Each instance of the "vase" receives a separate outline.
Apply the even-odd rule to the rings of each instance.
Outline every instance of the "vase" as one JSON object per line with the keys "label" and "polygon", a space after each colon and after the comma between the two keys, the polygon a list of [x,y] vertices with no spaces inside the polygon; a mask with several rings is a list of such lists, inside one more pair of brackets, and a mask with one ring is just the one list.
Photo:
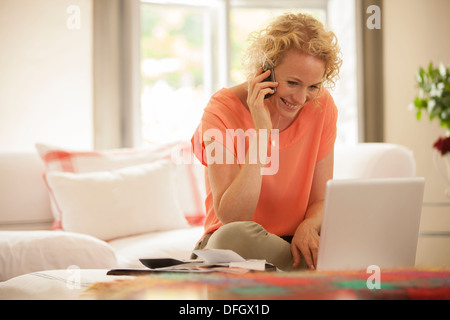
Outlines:
{"label": "vase", "polygon": [[450,198],[450,153],[445,153],[447,154],[443,155],[439,152],[436,149],[435,154],[435,163],[436,167],[440,173],[447,185],[447,187],[445,193],[448,198]]}

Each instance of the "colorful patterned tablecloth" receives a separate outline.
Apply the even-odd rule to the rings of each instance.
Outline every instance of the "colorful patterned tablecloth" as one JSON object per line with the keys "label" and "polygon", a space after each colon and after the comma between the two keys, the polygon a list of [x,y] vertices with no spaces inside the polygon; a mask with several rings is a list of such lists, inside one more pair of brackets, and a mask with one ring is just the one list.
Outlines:
{"label": "colorful patterned tablecloth", "polygon": [[450,270],[442,269],[403,269],[399,270],[360,271],[323,272],[311,271],[287,272],[250,272],[242,274],[222,273],[223,272],[198,274],[192,273],[154,273],[123,280],[117,280],[110,282],[97,283],[87,289],[80,298],[85,299],[122,299],[195,300],[199,299],[226,300],[258,300],[321,299],[445,299],[450,300]]}

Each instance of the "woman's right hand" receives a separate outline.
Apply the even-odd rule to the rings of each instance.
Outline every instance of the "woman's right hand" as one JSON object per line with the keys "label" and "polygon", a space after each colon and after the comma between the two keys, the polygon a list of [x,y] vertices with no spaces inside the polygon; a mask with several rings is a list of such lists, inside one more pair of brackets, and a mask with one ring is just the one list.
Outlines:
{"label": "woman's right hand", "polygon": [[263,73],[263,68],[260,68],[254,78],[248,81],[248,89],[247,104],[251,113],[255,127],[255,129],[265,129],[269,131],[272,129],[272,123],[269,109],[268,104],[270,103],[270,99],[263,99],[268,94],[273,94],[274,90],[271,88],[279,86],[277,82],[263,82],[270,74],[270,69]]}

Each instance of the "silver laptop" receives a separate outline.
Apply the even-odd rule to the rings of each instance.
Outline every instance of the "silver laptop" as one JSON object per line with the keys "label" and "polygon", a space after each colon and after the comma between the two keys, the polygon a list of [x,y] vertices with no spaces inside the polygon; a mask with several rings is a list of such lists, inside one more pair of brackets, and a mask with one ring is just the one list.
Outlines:
{"label": "silver laptop", "polygon": [[375,265],[381,268],[392,268],[414,266],[425,182],[424,178],[383,178],[381,179],[342,180],[332,180],[328,181],[324,206],[324,213],[321,231],[317,266],[317,270],[366,270],[370,265]]}

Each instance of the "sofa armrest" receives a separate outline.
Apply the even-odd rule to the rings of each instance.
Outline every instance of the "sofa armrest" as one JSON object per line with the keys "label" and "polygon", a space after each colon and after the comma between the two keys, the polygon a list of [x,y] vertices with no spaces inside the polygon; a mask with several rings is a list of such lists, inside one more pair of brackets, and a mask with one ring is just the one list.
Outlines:
{"label": "sofa armrest", "polygon": [[335,148],[334,175],[334,179],[350,179],[373,178],[400,177],[413,177],[416,173],[416,167],[413,152],[404,146],[386,143],[361,143],[353,146],[340,146]]}

